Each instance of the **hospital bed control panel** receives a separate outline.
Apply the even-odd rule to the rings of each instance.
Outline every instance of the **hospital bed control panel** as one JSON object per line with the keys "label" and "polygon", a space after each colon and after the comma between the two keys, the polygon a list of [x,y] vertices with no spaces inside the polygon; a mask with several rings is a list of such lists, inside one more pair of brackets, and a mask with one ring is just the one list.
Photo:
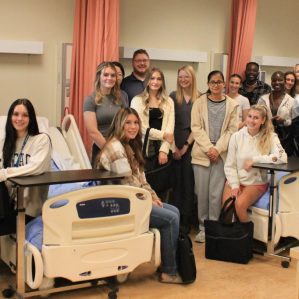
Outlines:
{"label": "hospital bed control panel", "polygon": [[127,198],[120,198],[108,197],[106,198],[98,198],[80,202],[76,205],[78,216],[79,218],[84,219],[89,218],[108,217],[112,216],[125,215],[130,213],[130,200]]}

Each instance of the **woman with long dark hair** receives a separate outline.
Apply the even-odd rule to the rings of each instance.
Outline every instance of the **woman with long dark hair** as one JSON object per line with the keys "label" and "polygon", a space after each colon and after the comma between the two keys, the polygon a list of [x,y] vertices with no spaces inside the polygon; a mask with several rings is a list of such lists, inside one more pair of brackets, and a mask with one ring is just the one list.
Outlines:
{"label": "woman with long dark hair", "polygon": [[141,121],[137,112],[131,108],[122,108],[116,115],[111,126],[105,146],[96,158],[96,168],[103,169],[119,173],[130,172],[131,174],[125,177],[123,183],[129,185],[145,189],[150,192],[152,199],[152,209],[150,219],[150,227],[158,228],[161,235],[161,256],[162,262],[160,268],[161,275],[159,281],[165,283],[183,283],[177,271],[176,255],[179,229],[179,212],[177,208],[161,201],[155,192],[147,182],[144,173],[144,161],[142,153],[142,142]]}
{"label": "woman with long dark hair", "polygon": [[203,95],[194,103],[191,114],[191,128],[194,140],[192,151],[192,160],[195,182],[195,193],[197,194],[199,227],[199,233],[195,236],[195,241],[200,243],[205,242],[204,219],[217,220],[220,215],[222,194],[225,180],[224,167],[224,163],[230,137],[237,129],[237,105],[236,101],[225,95],[223,92],[225,85],[223,72],[216,70],[209,73],[207,82],[208,86],[208,92]]}
{"label": "woman with long dark hair", "polygon": [[[12,190],[10,185],[6,180],[12,177],[33,175],[37,175],[50,170],[51,150],[51,142],[48,135],[39,132],[35,111],[33,106],[28,99],[18,99],[12,103],[9,109],[5,129],[5,138],[0,141],[0,181],[6,181],[11,195]],[[43,186],[28,189],[25,193],[24,203],[25,201],[26,214],[32,217],[36,217],[40,214],[43,201],[47,198],[47,193],[48,187]]]}

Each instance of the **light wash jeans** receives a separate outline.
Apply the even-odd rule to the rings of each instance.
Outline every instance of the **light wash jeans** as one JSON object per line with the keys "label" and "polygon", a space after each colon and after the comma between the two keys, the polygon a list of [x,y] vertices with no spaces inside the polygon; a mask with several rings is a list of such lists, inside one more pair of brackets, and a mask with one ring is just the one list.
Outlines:
{"label": "light wash jeans", "polygon": [[179,211],[176,207],[166,203],[163,203],[163,208],[153,205],[152,210],[150,217],[150,227],[156,228],[160,231],[161,239],[161,263],[160,270],[165,273],[172,275],[175,275],[177,272],[177,266],[176,257],[177,247],[179,232],[179,222],[180,216]]}

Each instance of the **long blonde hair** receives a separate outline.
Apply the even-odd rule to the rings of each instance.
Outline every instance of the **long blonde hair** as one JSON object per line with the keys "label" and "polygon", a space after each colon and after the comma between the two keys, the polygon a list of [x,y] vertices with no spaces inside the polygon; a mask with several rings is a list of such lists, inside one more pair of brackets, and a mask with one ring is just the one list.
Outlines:
{"label": "long blonde hair", "polygon": [[[96,77],[94,85],[95,87],[95,101],[97,105],[101,105],[103,99],[105,95],[102,94],[101,89],[101,82],[100,78],[103,71],[108,67],[114,70],[116,77],[117,72],[115,66],[112,62],[101,62],[103,63],[99,64],[96,70]],[[113,97],[113,102],[118,104],[120,105],[122,104],[121,97],[121,93],[119,85],[117,79],[115,83],[115,84],[111,91],[111,93]]]}
{"label": "long blonde hair", "polygon": [[159,90],[157,95],[158,99],[160,99],[159,109],[161,110],[163,116],[164,111],[162,107],[166,102],[167,104],[168,95],[166,89],[165,78],[163,73],[159,68],[155,67],[154,67],[147,73],[146,77],[145,82],[146,87],[142,93],[140,95],[143,100],[145,104],[145,108],[144,112],[147,116],[148,114],[150,97],[149,82],[154,72],[158,72],[160,75],[162,79],[162,84]]}
{"label": "long blonde hair", "polygon": [[274,128],[271,119],[269,118],[268,109],[266,106],[262,105],[254,105],[250,107],[250,110],[258,111],[261,117],[265,120],[264,124],[261,125],[259,135],[260,133],[260,140],[257,146],[261,153],[262,154],[269,154],[271,147],[271,143],[274,131]]}
{"label": "long blonde hair", "polygon": [[196,99],[200,97],[201,94],[200,93],[197,89],[197,84],[195,72],[192,66],[190,65],[184,65],[184,66],[178,69],[177,76],[177,82],[176,99],[179,105],[181,105],[184,99],[183,90],[180,84],[179,83],[179,74],[182,70],[186,72],[191,78],[191,102],[193,103]]}

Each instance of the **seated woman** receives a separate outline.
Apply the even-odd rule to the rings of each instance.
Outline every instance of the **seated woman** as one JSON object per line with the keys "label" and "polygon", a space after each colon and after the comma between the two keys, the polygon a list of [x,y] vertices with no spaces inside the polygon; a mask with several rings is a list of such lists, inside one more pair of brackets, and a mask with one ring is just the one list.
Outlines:
{"label": "seated woman", "polygon": [[142,152],[142,141],[141,122],[137,112],[131,108],[122,108],[116,115],[111,126],[106,143],[102,150],[98,155],[96,159],[96,168],[100,169],[104,169],[118,173],[128,172],[132,173],[124,179],[124,183],[130,185],[146,189],[151,193],[153,202],[150,220],[150,227],[158,228],[161,235],[161,251],[162,263],[160,267],[161,273],[159,281],[165,283],[183,283],[177,271],[176,256],[179,229],[179,212],[177,208],[166,203],[162,203],[145,179],[144,168],[144,162]]}
{"label": "seated woman", "polygon": [[[13,177],[21,176],[38,175],[50,170],[51,152],[51,142],[48,134],[39,133],[34,107],[28,99],[17,99],[10,107],[8,112],[6,125],[5,129],[6,135],[4,139],[0,140],[0,182],[5,181],[12,199],[13,197],[11,185],[6,180]],[[24,200],[26,215],[32,217],[36,217],[41,213],[42,203],[47,198],[48,186],[40,186],[26,190]]]}
{"label": "seated woman", "polygon": [[230,197],[236,197],[235,206],[238,217],[241,222],[248,222],[247,208],[251,206],[254,202],[258,200],[268,188],[268,180],[266,170],[262,170],[252,167],[254,163],[271,163],[276,164],[287,163],[287,156],[277,136],[274,132],[273,126],[268,114],[267,107],[260,105],[255,105],[250,108],[246,121],[246,126],[232,135],[229,144],[228,153],[224,168],[227,181],[224,188],[223,197],[223,202]]}

